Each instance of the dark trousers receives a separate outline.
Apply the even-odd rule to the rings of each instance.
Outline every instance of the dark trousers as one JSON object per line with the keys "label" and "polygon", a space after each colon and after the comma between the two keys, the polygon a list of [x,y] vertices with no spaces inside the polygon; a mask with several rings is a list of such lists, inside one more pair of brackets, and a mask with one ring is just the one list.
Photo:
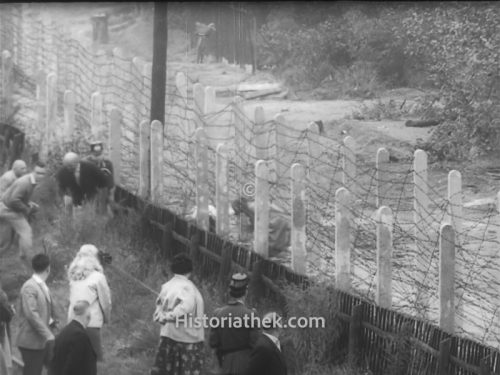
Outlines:
{"label": "dark trousers", "polygon": [[[31,349],[19,348],[21,353],[23,362],[24,362],[23,375],[41,375],[43,366],[48,368],[49,364],[49,354],[47,349],[35,350]],[[51,374],[50,370],[48,373]]]}

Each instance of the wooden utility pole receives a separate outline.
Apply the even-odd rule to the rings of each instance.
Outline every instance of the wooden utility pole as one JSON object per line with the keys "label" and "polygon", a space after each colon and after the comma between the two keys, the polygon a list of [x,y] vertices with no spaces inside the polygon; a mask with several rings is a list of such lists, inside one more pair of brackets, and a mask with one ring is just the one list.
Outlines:
{"label": "wooden utility pole", "polygon": [[163,125],[165,121],[165,112],[166,80],[167,66],[166,62],[167,58],[167,37],[168,33],[167,22],[167,2],[154,2],[154,20],[153,43],[152,81],[151,90],[151,106],[150,121],[159,120]]}

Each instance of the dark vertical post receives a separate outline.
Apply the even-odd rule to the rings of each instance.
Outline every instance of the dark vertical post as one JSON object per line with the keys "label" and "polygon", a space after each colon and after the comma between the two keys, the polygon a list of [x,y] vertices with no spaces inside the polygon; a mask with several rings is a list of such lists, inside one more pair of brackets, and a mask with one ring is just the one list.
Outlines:
{"label": "dark vertical post", "polygon": [[[221,33],[217,32],[215,34],[216,54],[216,60],[219,64],[221,61],[221,42],[219,34]],[[217,4],[216,9],[216,27],[218,30],[221,25],[220,18],[220,4]]]}
{"label": "dark vertical post", "polygon": [[353,306],[349,330],[348,353],[348,360],[349,364],[353,367],[359,366],[362,362],[362,320],[363,306],[360,304]]}
{"label": "dark vertical post", "polygon": [[159,120],[163,125],[165,122],[166,68],[168,31],[167,24],[167,2],[154,2],[154,19],[153,42],[152,82],[151,93],[151,108],[150,121]]}
{"label": "dark vertical post", "polygon": [[447,339],[440,342],[439,356],[438,361],[438,373],[441,375],[445,375],[449,374],[450,353],[451,347],[451,339]]}
{"label": "dark vertical post", "polygon": [[234,33],[232,34],[233,40],[233,44],[234,48],[233,53],[234,59],[233,63],[236,64],[238,63],[238,59],[237,55],[238,51],[238,39],[237,37],[238,33],[237,20],[236,11],[233,7],[233,13],[234,29]]}

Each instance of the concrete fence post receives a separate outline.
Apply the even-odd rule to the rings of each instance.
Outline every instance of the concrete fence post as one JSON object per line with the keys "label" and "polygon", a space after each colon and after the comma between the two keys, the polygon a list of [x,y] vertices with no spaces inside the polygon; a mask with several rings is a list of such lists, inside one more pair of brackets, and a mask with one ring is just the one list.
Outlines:
{"label": "concrete fence post", "polygon": [[345,291],[349,291],[351,284],[351,265],[350,261],[351,245],[351,214],[348,206],[350,202],[350,192],[345,188],[338,188],[335,194],[335,253],[336,259],[335,263],[336,269],[336,287],[340,290]]}
{"label": "concrete fence post", "polygon": [[[429,234],[429,226],[427,222],[427,210],[429,206],[427,170],[427,155],[425,151],[421,150],[416,150],[414,154],[413,168],[414,198],[413,196],[414,203],[415,245],[415,264],[421,264],[418,259],[423,254],[427,254],[429,249],[425,247],[426,238]],[[430,295],[426,283],[430,282],[425,277],[426,273],[426,269],[419,269],[417,274],[420,282],[415,284],[417,298],[415,302],[419,309],[423,308],[425,312],[419,316],[427,319],[426,312],[430,302]]]}
{"label": "concrete fence post", "polygon": [[163,178],[162,174],[163,158],[163,124],[157,120],[153,120],[151,123],[150,142],[151,140],[150,149],[150,178],[151,200],[153,204],[160,205],[163,191]]}
{"label": "concrete fence post", "polygon": [[388,169],[389,157],[389,152],[384,148],[379,148],[377,152],[376,159],[376,198],[376,207],[382,207],[387,201],[387,197],[390,186]]}
{"label": "concrete fence post", "polygon": [[268,160],[269,155],[268,144],[268,137],[269,133],[267,127],[266,127],[264,110],[262,106],[257,106],[254,111],[254,118],[255,130],[254,128],[255,136],[255,141],[254,148],[255,146],[255,151],[254,155],[257,160]]}
{"label": "concrete fence post", "polygon": [[256,178],[255,187],[255,211],[254,226],[255,230],[254,243],[254,248],[255,252],[266,258],[269,256],[269,169],[266,161],[260,160],[255,163],[255,174]]}
{"label": "concrete fence post", "polygon": [[139,126],[139,184],[139,196],[142,198],[148,198],[150,194],[150,185],[151,181],[150,174],[150,167],[151,133],[151,128],[150,124],[148,120],[142,120]]}
{"label": "concrete fence post", "polygon": [[216,157],[216,208],[217,212],[216,219],[216,232],[219,236],[224,237],[228,235],[230,231],[229,223],[229,200],[228,177],[228,151],[225,144],[220,144],[217,146]]}
{"label": "concrete fence post", "polygon": [[54,141],[55,137],[54,137],[57,125],[57,78],[55,73],[50,73],[47,77],[46,85],[45,106],[46,115],[45,120],[44,129],[44,133],[40,156],[42,160],[46,160],[53,141]]}
{"label": "concrete fence post", "polygon": [[439,252],[439,324],[441,329],[451,334],[455,334],[455,276],[455,234],[453,228],[450,224],[443,224],[440,231]]}
{"label": "concrete fence post", "polygon": [[96,140],[100,140],[102,135],[103,125],[104,121],[103,104],[103,97],[99,91],[92,93],[90,102],[91,104],[91,116],[90,120],[91,130],[92,137]]}
{"label": "concrete fence post", "polygon": [[198,226],[203,230],[208,231],[209,229],[209,196],[208,173],[208,141],[206,135],[205,129],[199,128],[195,131],[196,145],[195,153],[196,167],[196,198],[197,216],[196,221]]}
{"label": "concrete fence post", "polygon": [[142,118],[150,118],[151,92],[151,86],[152,78],[151,80],[152,72],[152,63],[146,62],[143,67],[142,72],[142,81],[143,81],[142,85],[143,91],[141,97],[141,107],[140,116],[145,116]]}
{"label": "concrete fence post", "polygon": [[180,72],[179,71],[176,75],[175,80],[176,86],[179,93],[185,100],[187,100],[188,94],[188,81],[187,77],[184,73]]}
{"label": "concrete fence post", "polygon": [[280,158],[278,146],[279,145],[278,134],[278,128],[283,126],[286,124],[286,120],[282,114],[278,114],[274,116],[274,117],[270,127],[268,136],[269,138],[268,144],[268,148],[270,167],[270,181],[277,183],[279,182],[279,179],[283,177],[284,167],[280,162]]}
{"label": "concrete fence post", "polygon": [[392,304],[392,260],[393,244],[392,240],[393,224],[393,217],[390,207],[382,206],[377,211],[376,217],[377,251],[377,279],[376,302],[378,305],[384,308],[391,308]]}
{"label": "concrete fence post", "polygon": [[416,150],[414,154],[414,167],[413,165],[414,173],[414,220],[416,228],[415,236],[417,253],[421,242],[423,242],[423,237],[425,233],[425,228],[423,228],[427,214],[426,213],[429,205],[428,190],[427,165],[427,155],[425,151],[421,150]]}
{"label": "concrete fence post", "polygon": [[39,140],[40,149],[39,156],[42,160],[45,159],[46,154],[48,151],[45,145],[45,140],[46,136],[45,132],[46,128],[45,117],[46,111],[46,107],[47,81],[47,76],[44,72],[40,72],[35,76],[36,88],[36,125],[38,133],[37,137]]}
{"label": "concrete fence post", "polygon": [[352,194],[354,193],[354,186],[356,175],[356,158],[355,154],[356,144],[354,138],[350,136],[346,136],[343,141],[342,154],[342,161],[343,169],[342,167],[343,179],[342,177],[344,187]]}
{"label": "concrete fence post", "polygon": [[204,102],[203,113],[205,116],[205,124],[206,134],[210,144],[214,150],[223,138],[221,133],[225,129],[222,127],[215,126],[207,120],[206,115],[216,112],[216,101],[215,88],[207,86],[204,93]]}
{"label": "concrete fence post", "polygon": [[114,179],[116,185],[120,186],[121,182],[121,152],[122,130],[123,116],[121,112],[117,108],[113,108],[110,112],[109,119],[109,158],[113,165],[114,173]]}
{"label": "concrete fence post", "polygon": [[319,126],[316,122],[312,122],[308,125],[307,132],[308,154],[308,170],[307,172],[310,176],[310,172],[317,163],[317,159],[318,159],[322,150],[320,139],[320,131]]}
{"label": "concrete fence post", "polygon": [[463,206],[462,199],[462,180],[461,173],[456,170],[451,170],[448,175],[448,201],[449,201],[447,213],[448,219],[450,224],[452,224],[456,234],[461,233],[462,227],[462,210]]}
{"label": "concrete fence post", "polygon": [[193,110],[194,114],[195,129],[204,127],[204,121],[203,117],[205,106],[205,91],[203,87],[200,83],[196,83],[193,87],[193,92],[194,106]]}
{"label": "concrete fence post", "polygon": [[75,97],[74,92],[70,90],[66,90],[64,94],[64,130],[65,128],[64,135],[66,140],[71,141],[74,136],[75,126],[75,107],[76,101]]}
{"label": "concrete fence post", "polygon": [[4,108],[4,112],[2,116],[5,120],[12,114],[13,110],[13,91],[14,79],[13,72],[14,74],[12,56],[8,50],[4,50],[2,53],[2,99],[5,103]]}
{"label": "concrete fence post", "polygon": [[307,271],[306,232],[306,209],[307,205],[306,198],[306,171],[303,165],[296,163],[291,166],[292,185],[291,190],[292,200],[291,204],[292,210],[291,246],[292,250],[292,269],[296,272],[305,275]]}

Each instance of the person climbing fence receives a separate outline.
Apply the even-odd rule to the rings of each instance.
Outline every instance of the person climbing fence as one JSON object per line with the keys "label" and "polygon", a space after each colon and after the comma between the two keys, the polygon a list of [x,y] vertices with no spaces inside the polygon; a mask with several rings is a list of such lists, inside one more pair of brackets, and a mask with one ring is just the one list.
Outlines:
{"label": "person climbing fence", "polygon": [[216,31],[214,23],[209,23],[211,24],[206,25],[202,23],[196,22],[197,50],[197,63],[203,63],[204,57],[207,51],[207,40],[211,33]]}

